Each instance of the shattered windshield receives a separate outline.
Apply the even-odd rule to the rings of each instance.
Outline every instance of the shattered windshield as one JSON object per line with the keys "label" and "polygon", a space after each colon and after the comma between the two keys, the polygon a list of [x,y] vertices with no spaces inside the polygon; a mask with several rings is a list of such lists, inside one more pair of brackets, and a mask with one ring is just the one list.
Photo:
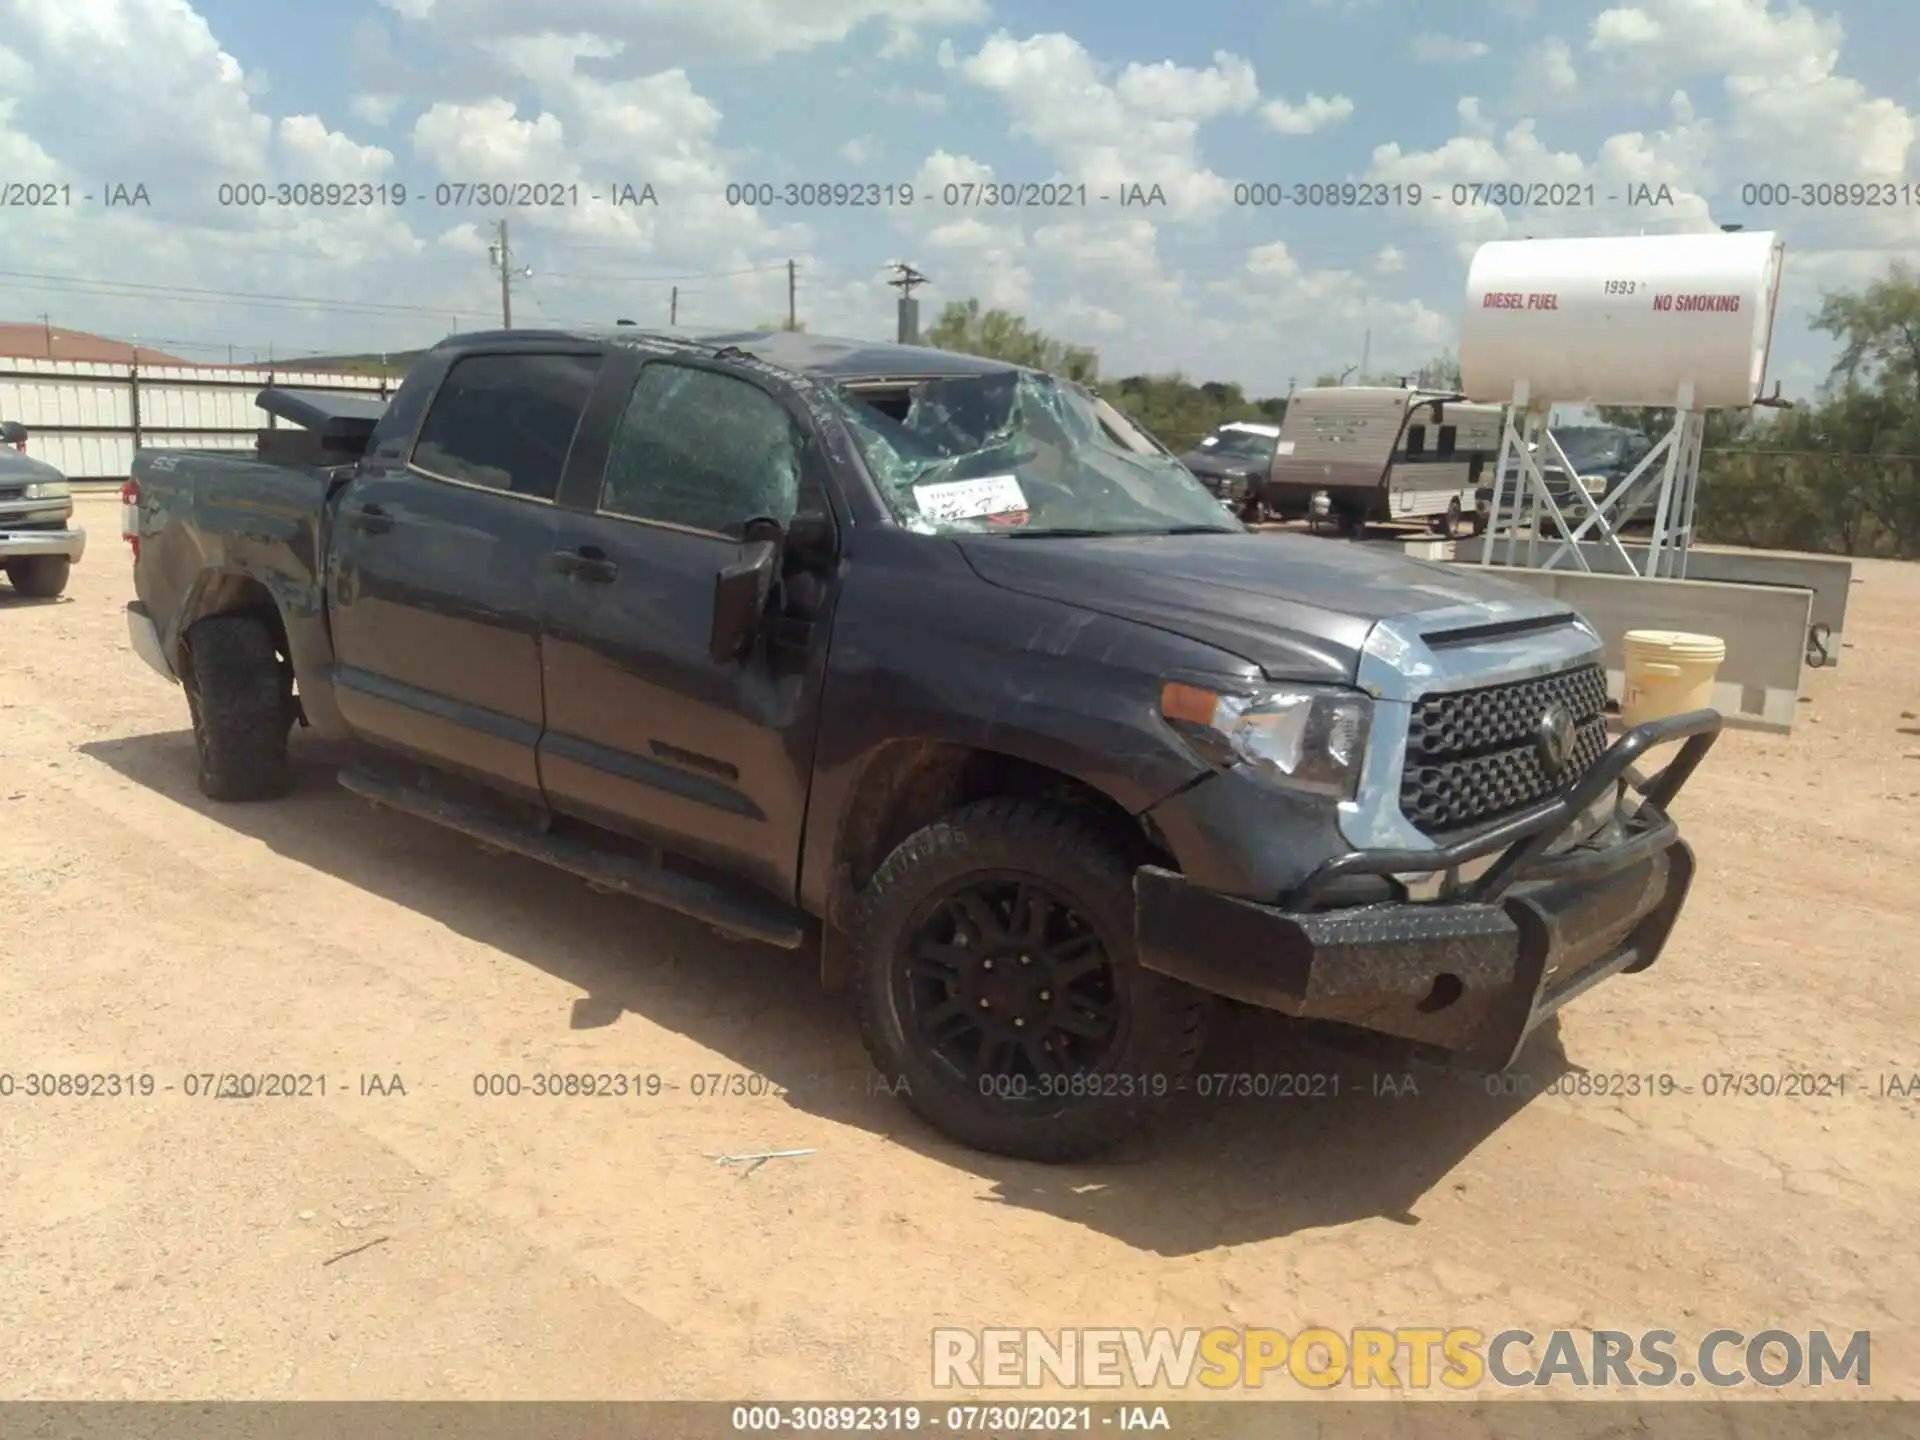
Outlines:
{"label": "shattered windshield", "polygon": [[1033,372],[1013,371],[888,386],[850,386],[838,393],[845,419],[896,520],[923,534],[1094,535],[1207,532],[1241,533],[1244,529],[1188,471],[1117,411],[1078,386]]}

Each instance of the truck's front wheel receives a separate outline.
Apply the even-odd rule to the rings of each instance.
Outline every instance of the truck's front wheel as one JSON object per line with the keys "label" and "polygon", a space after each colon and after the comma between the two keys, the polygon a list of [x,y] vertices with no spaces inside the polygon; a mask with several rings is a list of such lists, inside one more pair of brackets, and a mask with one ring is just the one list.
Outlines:
{"label": "truck's front wheel", "polygon": [[23,596],[34,598],[54,598],[62,594],[68,586],[72,562],[64,556],[32,556],[9,561],[4,565],[6,576],[16,591]]}
{"label": "truck's front wheel", "polygon": [[290,687],[271,630],[261,618],[246,614],[225,614],[201,619],[186,632],[190,669],[185,682],[199,764],[199,787],[210,799],[233,802],[269,799],[284,793],[289,782],[288,735],[293,720]]}
{"label": "truck's front wheel", "polygon": [[888,857],[863,893],[854,923],[859,969],[858,997],[863,1040],[890,1088],[921,1117],[952,1138],[985,1151],[1051,1163],[1091,1158],[1144,1130],[1198,1064],[1213,997],[1138,967],[1133,946],[1132,865],[1124,848],[1097,818],[1064,807],[993,799],[971,805],[911,835]]}

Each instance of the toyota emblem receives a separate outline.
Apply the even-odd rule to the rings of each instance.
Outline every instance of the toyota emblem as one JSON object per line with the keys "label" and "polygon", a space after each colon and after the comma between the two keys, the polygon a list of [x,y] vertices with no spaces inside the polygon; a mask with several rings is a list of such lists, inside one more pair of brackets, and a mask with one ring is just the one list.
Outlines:
{"label": "toyota emblem", "polygon": [[1556,774],[1565,769],[1572,759],[1577,739],[1577,730],[1573,715],[1564,705],[1552,704],[1540,715],[1535,728],[1535,745],[1544,766],[1549,774]]}

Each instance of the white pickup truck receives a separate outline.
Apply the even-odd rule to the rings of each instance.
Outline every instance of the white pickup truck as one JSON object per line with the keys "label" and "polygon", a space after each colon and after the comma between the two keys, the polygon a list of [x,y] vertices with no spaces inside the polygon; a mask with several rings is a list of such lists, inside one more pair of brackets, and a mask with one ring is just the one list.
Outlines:
{"label": "white pickup truck", "polygon": [[73,502],[68,481],[57,468],[26,455],[27,431],[19,422],[7,421],[0,428],[0,569],[20,596],[49,599],[65,592],[72,566],[82,558],[86,543],[86,532],[73,524]]}

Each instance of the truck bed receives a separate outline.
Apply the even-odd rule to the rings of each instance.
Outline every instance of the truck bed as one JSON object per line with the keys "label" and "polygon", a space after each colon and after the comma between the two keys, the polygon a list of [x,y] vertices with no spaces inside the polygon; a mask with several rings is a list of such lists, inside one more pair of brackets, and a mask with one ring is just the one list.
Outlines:
{"label": "truck bed", "polygon": [[135,457],[131,477],[139,488],[139,542],[135,562],[135,592],[158,627],[163,645],[171,654],[178,641],[179,618],[189,610],[211,575],[242,576],[261,583],[288,615],[320,618],[330,496],[349,468],[285,465],[229,451],[142,448]]}

